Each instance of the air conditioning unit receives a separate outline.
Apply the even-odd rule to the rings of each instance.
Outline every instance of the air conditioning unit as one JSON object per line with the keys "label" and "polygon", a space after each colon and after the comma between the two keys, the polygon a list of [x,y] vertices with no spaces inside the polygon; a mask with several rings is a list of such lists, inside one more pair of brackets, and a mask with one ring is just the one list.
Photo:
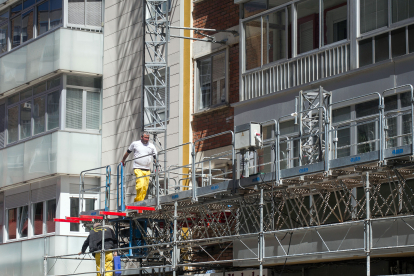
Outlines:
{"label": "air conditioning unit", "polygon": [[260,148],[262,145],[262,141],[261,126],[259,123],[255,123],[251,122],[251,123],[244,124],[242,125],[236,126],[235,131],[235,149],[238,150],[248,150],[254,148]]}
{"label": "air conditioning unit", "polygon": [[24,102],[23,108],[27,109],[31,109],[31,103],[27,102],[25,104]]}

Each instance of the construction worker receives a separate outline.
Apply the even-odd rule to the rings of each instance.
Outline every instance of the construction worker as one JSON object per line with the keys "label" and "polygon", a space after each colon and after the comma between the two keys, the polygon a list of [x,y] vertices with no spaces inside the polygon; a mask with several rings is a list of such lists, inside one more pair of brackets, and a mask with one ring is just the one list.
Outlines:
{"label": "construction worker", "polygon": [[[104,236],[104,249],[113,249],[117,248],[118,242],[115,234],[113,230],[107,226],[103,227],[100,223],[95,223],[83,245],[80,254],[84,254],[89,245],[90,252],[94,252],[98,251],[102,249],[102,231],[105,231]],[[118,254],[116,252],[112,253],[113,252],[105,252],[105,271],[109,270],[113,270],[113,256],[116,256]],[[91,253],[94,255],[96,262],[97,276],[100,276],[101,254],[99,253]],[[112,276],[113,274],[112,272],[108,272],[103,274],[106,276]]]}
{"label": "construction worker", "polygon": [[[157,151],[154,145],[149,142],[149,132],[143,132],[140,141],[134,141],[129,147],[127,151],[124,155],[121,163],[125,166],[125,161],[130,153],[134,151],[134,158],[133,167],[134,173],[137,177],[136,182],[136,196],[134,202],[140,201],[144,200],[146,195],[149,184],[150,166],[152,162],[152,159],[156,160]],[[148,177],[142,177],[146,175]]]}

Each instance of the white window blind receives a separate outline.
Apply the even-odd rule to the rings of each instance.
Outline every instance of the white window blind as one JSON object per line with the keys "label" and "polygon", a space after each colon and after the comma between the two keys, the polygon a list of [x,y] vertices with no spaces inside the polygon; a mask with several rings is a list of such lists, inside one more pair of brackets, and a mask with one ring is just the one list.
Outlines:
{"label": "white window blind", "polygon": [[82,129],[82,99],[83,91],[80,89],[67,88],[66,105],[66,127],[69,128],[78,129]]}
{"label": "white window blind", "polygon": [[387,26],[388,22],[388,0],[360,0],[360,32],[363,33],[385,26]]}
{"label": "white window blind", "polygon": [[102,0],[68,0],[68,23],[71,24],[93,26],[100,27],[102,23]]}
{"label": "white window blind", "polygon": [[84,25],[85,23],[85,0],[68,0],[68,23],[71,24]]}
{"label": "white window blind", "polygon": [[88,25],[97,26],[101,26],[102,22],[101,23],[102,5],[102,0],[87,0],[86,5],[86,24]]}
{"label": "white window blind", "polygon": [[100,123],[100,94],[96,92],[90,92],[88,91],[86,95],[86,128],[89,129],[99,129]]}

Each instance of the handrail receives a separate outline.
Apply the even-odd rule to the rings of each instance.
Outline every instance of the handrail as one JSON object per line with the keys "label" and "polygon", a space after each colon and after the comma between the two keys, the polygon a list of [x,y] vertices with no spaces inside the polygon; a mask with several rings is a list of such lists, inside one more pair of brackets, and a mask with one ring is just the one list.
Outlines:
{"label": "handrail", "polygon": [[[271,119],[258,123],[262,127],[266,125],[273,125],[273,138],[268,140],[268,144],[274,154],[274,159],[269,163],[274,165],[271,173],[274,174],[275,183],[279,184],[281,179],[280,169],[282,158],[280,155],[282,134],[280,132],[280,123],[286,118],[298,116],[306,113],[319,111],[322,115],[324,120],[324,126],[319,134],[325,140],[324,165],[325,173],[330,169],[330,161],[338,158],[334,155],[331,156],[330,149],[335,148],[329,145],[332,143],[331,133],[337,131],[337,128],[329,129],[331,118],[328,112],[333,106],[374,96],[378,101],[378,113],[371,116],[374,121],[378,120],[379,128],[378,135],[375,140],[379,145],[379,162],[384,163],[385,142],[384,127],[386,118],[384,115],[384,97],[388,91],[404,88],[409,88],[411,96],[411,116],[412,120],[411,125],[411,139],[414,141],[414,89],[412,85],[408,84],[386,89],[382,93],[374,92],[358,96],[328,104],[327,107],[321,106],[305,110],[282,116],[277,119]],[[235,136],[234,131],[229,130],[202,138],[197,140],[179,145],[160,151],[165,152],[185,146],[191,145],[192,149],[192,159],[190,163],[186,165],[172,165],[162,171],[158,169],[160,165],[156,164],[157,169],[150,175],[155,178],[156,192],[155,196],[158,208],[160,205],[160,196],[167,194],[167,191],[161,191],[159,183],[160,179],[164,179],[166,186],[173,178],[176,184],[175,188],[183,186],[181,179],[177,182],[176,170],[182,168],[191,168],[191,173],[183,174],[178,178],[184,178],[192,182],[192,200],[197,202],[197,177],[201,168],[195,167],[208,161],[211,173],[212,161],[222,159],[224,153],[204,158],[200,161],[196,161],[196,147],[200,142],[221,136],[231,134],[231,158],[226,158],[232,162],[233,170],[233,188],[240,187],[240,183],[236,184],[236,165]],[[80,172],[80,181],[79,194],[80,198],[79,207],[81,213],[83,206],[84,178],[86,174],[95,170],[106,168],[105,199],[105,209],[109,210],[111,177],[111,166],[104,166]],[[117,198],[116,203],[118,211],[125,211],[125,187],[126,183],[124,166],[120,163],[116,165],[117,170],[116,179]],[[307,133],[300,133],[293,138],[299,140],[313,135]],[[149,154],[128,160],[124,163],[132,162],[134,160],[153,155]],[[227,172],[219,175],[221,179],[231,172]],[[414,142],[411,147],[412,152],[414,152]],[[230,156],[230,151],[226,151],[225,154]],[[345,129],[349,126],[341,126]],[[355,127],[354,124],[348,127]],[[351,124],[356,121],[350,121]]]}
{"label": "handrail", "polygon": [[[383,98],[384,100],[384,94],[389,91],[398,89],[406,87],[410,88],[411,100],[411,134],[412,138],[411,142],[412,144],[412,148],[411,148],[413,155],[414,153],[414,97],[413,86],[410,84],[407,84],[399,86],[396,87],[387,89],[382,92]],[[385,139],[385,134],[384,137]]]}
{"label": "handrail", "polygon": [[[82,193],[84,190],[84,177],[87,173],[88,172],[105,168],[106,170],[106,183],[105,188],[108,189],[108,185],[110,187],[111,170],[110,165],[106,165],[108,166],[104,166],[91,169],[87,170],[81,171],[80,176],[79,195],[79,207],[78,205],[79,211],[78,209],[79,215],[80,215],[83,209],[83,205],[84,193]],[[105,208],[107,204],[105,197]],[[109,205],[109,199],[108,201],[108,207]]]}
{"label": "handrail", "polygon": [[195,171],[196,156],[195,151],[195,145],[200,142],[206,140],[210,139],[227,134],[231,133],[232,137],[232,144],[231,142],[232,148],[232,160],[233,176],[233,180],[235,180],[235,148],[234,150],[235,142],[235,136],[233,131],[229,130],[230,131],[225,131],[220,133],[204,137],[195,141],[192,146],[192,178],[191,178],[193,183],[192,198],[193,201],[197,201],[197,185]]}
{"label": "handrail", "polygon": [[[383,134],[383,123],[384,103],[384,98],[380,93],[376,92],[372,92],[372,93],[365,94],[360,96],[358,96],[343,100],[332,103],[328,106],[331,108],[334,105],[341,103],[352,101],[356,100],[357,99],[365,98],[370,96],[377,95],[378,97],[379,103],[378,107],[379,111],[379,162],[382,163],[384,162],[384,153],[383,153],[385,146],[384,148],[385,143],[384,143],[383,139],[385,136]],[[329,130],[330,132],[333,130]]]}

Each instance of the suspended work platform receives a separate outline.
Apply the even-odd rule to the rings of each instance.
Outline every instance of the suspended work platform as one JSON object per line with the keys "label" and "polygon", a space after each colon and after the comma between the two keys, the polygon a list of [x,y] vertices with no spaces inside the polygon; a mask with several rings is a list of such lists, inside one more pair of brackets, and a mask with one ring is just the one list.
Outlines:
{"label": "suspended work platform", "polygon": [[[264,267],[291,262],[295,263],[353,258],[366,258],[368,276],[372,256],[396,256],[414,251],[414,183],[408,180],[414,178],[413,142],[414,102],[413,89],[411,84],[333,103],[331,93],[320,88],[312,91],[301,91],[297,98],[294,113],[266,122],[252,122],[229,131],[165,150],[170,151],[186,147],[191,149],[192,161],[189,165],[161,167],[156,163],[151,174],[148,198],[140,202],[127,202],[126,188],[135,185],[135,177],[124,173],[124,167],[120,164],[115,175],[111,175],[111,166],[106,167],[105,210],[86,211],[83,216],[104,214],[104,222],[113,226],[120,240],[118,251],[125,263],[123,271],[134,270],[138,273],[171,273],[217,271],[236,271],[247,267],[259,269],[261,276]],[[207,140],[222,139],[231,137],[232,150],[206,158],[198,157],[198,146]],[[90,171],[81,172],[80,195],[81,200],[85,192],[83,179]],[[227,169],[217,169],[214,162],[223,161],[228,163]],[[104,212],[115,212],[116,217]],[[396,98],[397,106],[390,104]]]}

